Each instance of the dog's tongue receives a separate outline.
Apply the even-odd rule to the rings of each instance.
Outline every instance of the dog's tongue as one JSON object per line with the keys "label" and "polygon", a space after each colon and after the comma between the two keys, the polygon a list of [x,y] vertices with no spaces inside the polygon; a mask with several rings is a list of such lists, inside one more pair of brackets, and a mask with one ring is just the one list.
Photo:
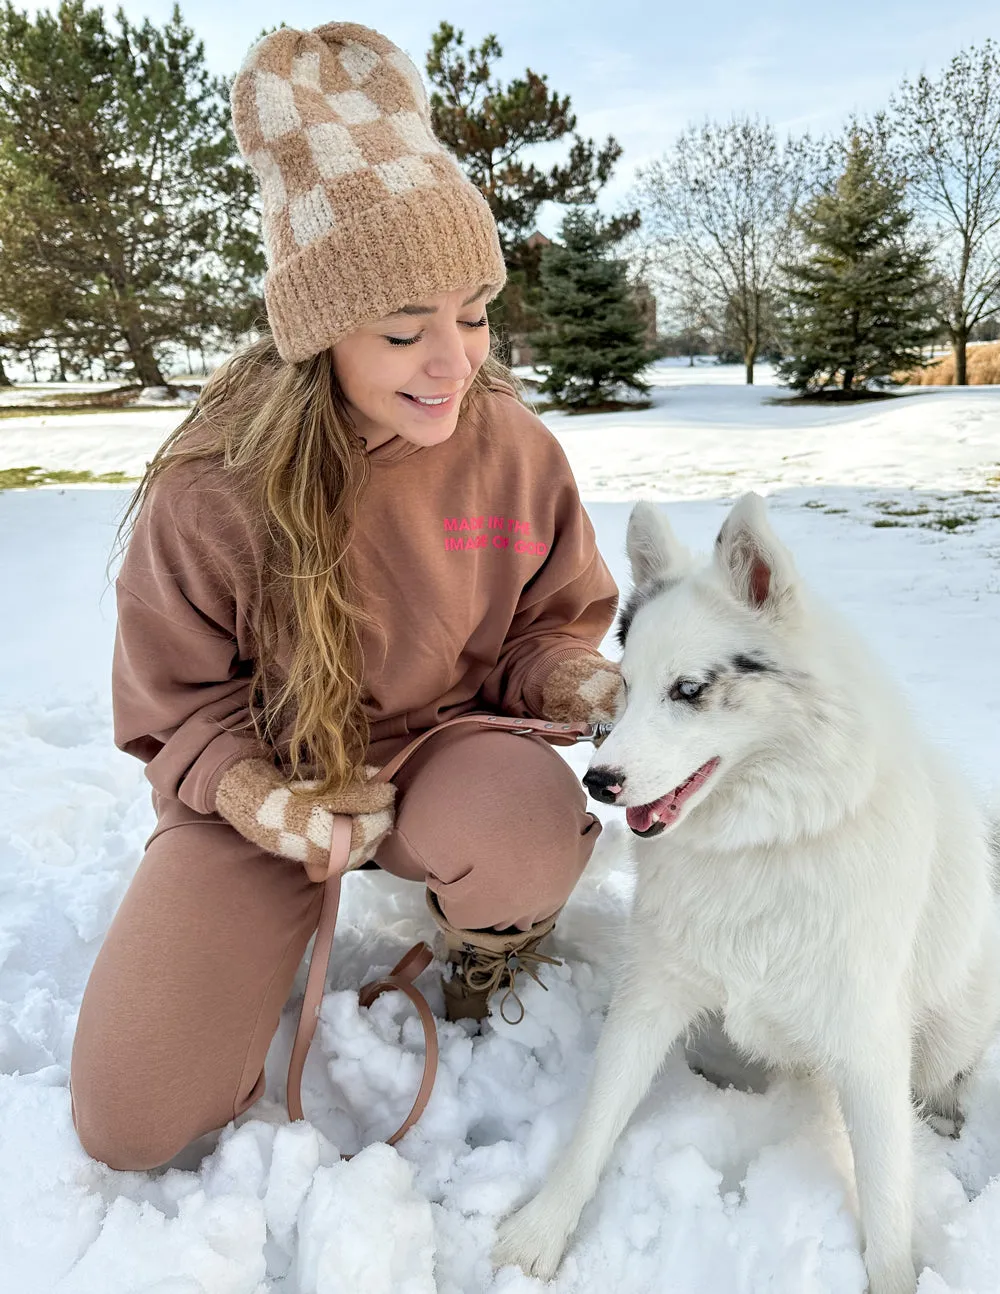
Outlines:
{"label": "dog's tongue", "polygon": [[671,825],[678,818],[683,802],[705,783],[718,764],[718,758],[713,758],[701,766],[682,783],[656,801],[643,805],[626,808],[626,821],[631,830],[641,833],[646,832],[658,821],[665,826]]}
{"label": "dog's tongue", "polygon": [[654,803],[626,808],[626,820],[629,828],[640,833],[648,830],[653,825],[654,817],[667,826],[678,816],[679,806],[676,789]]}

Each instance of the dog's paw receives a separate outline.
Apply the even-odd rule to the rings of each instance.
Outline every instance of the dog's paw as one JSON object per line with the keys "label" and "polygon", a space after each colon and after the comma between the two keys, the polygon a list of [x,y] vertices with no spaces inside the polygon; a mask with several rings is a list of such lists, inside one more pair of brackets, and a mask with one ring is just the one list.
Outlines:
{"label": "dog's paw", "polygon": [[507,1264],[517,1265],[528,1275],[547,1281],[553,1278],[559,1265],[571,1229],[553,1215],[537,1197],[508,1218],[498,1228],[498,1237],[492,1256],[495,1269]]}
{"label": "dog's paw", "polygon": [[944,1114],[930,1113],[927,1117],[927,1124],[939,1135],[949,1139],[956,1140],[960,1138],[964,1122],[964,1116],[959,1112],[953,1118]]}

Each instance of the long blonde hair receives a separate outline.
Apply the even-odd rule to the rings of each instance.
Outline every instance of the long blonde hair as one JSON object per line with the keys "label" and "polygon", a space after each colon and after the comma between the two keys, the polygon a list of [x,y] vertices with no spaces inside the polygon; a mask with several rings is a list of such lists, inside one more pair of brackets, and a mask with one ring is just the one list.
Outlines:
{"label": "long blonde hair", "polygon": [[[192,461],[212,460],[232,473],[233,489],[244,494],[266,527],[269,551],[260,611],[253,629],[256,650],[250,687],[252,724],[258,738],[273,747],[287,723],[291,728],[288,751],[291,779],[307,775],[318,782],[312,795],[328,795],[361,776],[370,735],[362,705],[363,671],[360,629],[371,622],[359,603],[348,560],[358,499],[368,479],[370,467],[363,443],[353,430],[329,350],[296,365],[282,360],[269,334],[230,357],[207,381],[193,410],[156,452],[129,504],[118,533],[119,547],[125,547],[152,484],[167,470]],[[472,402],[500,384],[518,389],[508,369],[491,351],[465,398]],[[273,666],[283,631],[294,646],[287,676],[281,682]],[[197,424],[198,434],[194,441],[186,434]]]}

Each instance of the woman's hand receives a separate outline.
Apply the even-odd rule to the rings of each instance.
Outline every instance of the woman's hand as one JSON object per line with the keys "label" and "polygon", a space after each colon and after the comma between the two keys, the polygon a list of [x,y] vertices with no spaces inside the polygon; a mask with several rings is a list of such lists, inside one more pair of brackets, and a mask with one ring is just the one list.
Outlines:
{"label": "woman's hand", "polygon": [[570,723],[609,724],[614,721],[623,690],[619,665],[598,655],[586,654],[571,657],[558,662],[542,685],[542,717],[555,722]]}
{"label": "woman's hand", "polygon": [[[236,762],[221,776],[216,796],[216,811],[244,837],[265,850],[303,864],[310,881],[325,882],[329,873],[334,815],[346,815],[352,818],[351,846],[347,870],[355,869],[374,856],[378,846],[393,827],[395,789],[390,782],[359,781],[318,800],[295,793],[293,787],[307,790],[317,783],[287,781],[270,762],[257,757]],[[369,780],[378,770],[366,767]]]}

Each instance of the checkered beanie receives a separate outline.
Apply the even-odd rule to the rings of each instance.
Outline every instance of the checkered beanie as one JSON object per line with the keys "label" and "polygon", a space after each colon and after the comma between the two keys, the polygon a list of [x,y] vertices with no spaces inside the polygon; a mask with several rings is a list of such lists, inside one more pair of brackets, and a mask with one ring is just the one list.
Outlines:
{"label": "checkered beanie", "polygon": [[252,47],[232,86],[233,121],[238,143],[260,182],[266,262],[265,296],[270,324],[280,355],[288,362],[302,361],[328,348],[356,328],[431,295],[488,285],[492,296],[504,285],[505,269],[495,222],[486,201],[431,132],[429,104],[418,71],[408,57],[380,33],[354,23],[332,23],[307,31],[281,28]]}

